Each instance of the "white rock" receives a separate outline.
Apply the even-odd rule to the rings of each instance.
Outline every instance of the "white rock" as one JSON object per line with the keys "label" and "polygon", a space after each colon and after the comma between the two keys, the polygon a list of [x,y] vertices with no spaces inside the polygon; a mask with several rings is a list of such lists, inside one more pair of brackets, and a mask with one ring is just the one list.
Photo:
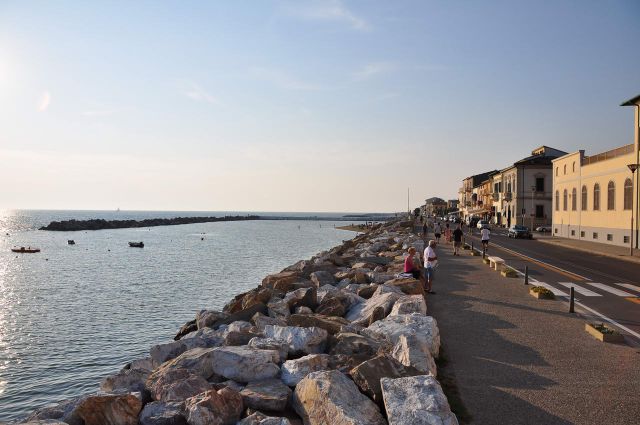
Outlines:
{"label": "white rock", "polygon": [[297,359],[285,361],[281,367],[281,378],[284,383],[290,387],[294,387],[309,373],[328,369],[329,359],[330,356],[326,354],[311,354]]}
{"label": "white rock", "polygon": [[278,339],[287,342],[289,346],[289,354],[305,353],[308,354],[322,353],[325,347],[328,334],[326,330],[315,327],[309,327],[277,326],[267,325],[264,329],[264,333],[265,337]]}
{"label": "white rock", "polygon": [[437,380],[432,376],[414,376],[399,378],[381,378],[381,384],[384,403],[390,425],[458,425],[457,418],[451,411],[447,400]]}
{"label": "white rock", "polygon": [[394,316],[404,314],[418,313],[426,316],[427,311],[427,307],[423,295],[407,295],[399,298],[395,303],[389,315],[390,316]]}
{"label": "white rock", "polygon": [[272,338],[268,338],[254,337],[249,341],[248,346],[252,348],[267,350],[273,350],[277,351],[279,355],[278,364],[283,362],[287,359],[289,347],[288,343],[279,339]]}
{"label": "white rock", "polygon": [[402,364],[406,366],[411,366],[423,373],[437,376],[437,370],[435,362],[432,356],[428,345],[424,338],[420,338],[416,334],[400,335],[398,341],[395,345],[391,355]]}
{"label": "white rock", "polygon": [[385,316],[390,312],[395,302],[399,297],[398,294],[389,292],[379,295],[374,295],[369,299],[350,308],[345,317],[348,320],[358,325],[367,326],[369,323],[370,318],[376,308],[380,306],[384,309]]}
{"label": "white rock", "polygon": [[389,340],[394,345],[398,343],[400,335],[406,335],[415,334],[418,338],[422,338],[426,342],[433,357],[437,358],[439,354],[440,342],[440,338],[439,331],[436,320],[431,316],[427,316],[417,313],[412,313],[393,316],[387,316],[385,319],[377,321],[367,328],[362,330],[362,333],[373,338],[381,338]]}

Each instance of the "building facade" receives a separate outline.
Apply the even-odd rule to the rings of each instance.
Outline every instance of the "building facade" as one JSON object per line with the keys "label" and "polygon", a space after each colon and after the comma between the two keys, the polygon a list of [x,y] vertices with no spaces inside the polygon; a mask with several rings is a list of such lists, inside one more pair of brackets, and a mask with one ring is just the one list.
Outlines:
{"label": "building facade", "polygon": [[554,172],[553,236],[564,237],[616,245],[629,246],[632,242],[637,245],[637,219],[638,191],[637,176],[632,173],[628,165],[639,163],[639,143],[638,139],[639,123],[638,111],[640,102],[640,95],[622,105],[635,105],[635,138],[634,143],[594,155],[586,156],[583,150],[571,153],[553,161]]}

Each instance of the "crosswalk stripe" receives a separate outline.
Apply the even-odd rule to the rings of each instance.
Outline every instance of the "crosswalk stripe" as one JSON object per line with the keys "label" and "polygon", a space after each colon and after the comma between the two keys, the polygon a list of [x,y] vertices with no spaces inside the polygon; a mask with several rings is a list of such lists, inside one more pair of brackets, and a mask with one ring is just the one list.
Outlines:
{"label": "crosswalk stripe", "polygon": [[585,283],[596,287],[600,289],[618,296],[627,297],[635,297],[634,295],[628,292],[617,289],[605,284],[593,282],[585,282]]}
{"label": "crosswalk stripe", "polygon": [[568,296],[568,294],[544,282],[538,282],[540,281],[536,282],[535,283],[536,286],[542,286],[550,290],[554,295],[559,296]]}
{"label": "crosswalk stripe", "polygon": [[619,283],[615,283],[615,284],[626,288],[632,290],[639,292],[640,292],[640,286],[632,285],[634,284]]}
{"label": "crosswalk stripe", "polygon": [[571,282],[558,282],[558,284],[562,285],[568,288],[574,287],[575,292],[576,292],[585,296],[593,297],[596,296],[602,296],[602,295],[583,287],[577,285]]}

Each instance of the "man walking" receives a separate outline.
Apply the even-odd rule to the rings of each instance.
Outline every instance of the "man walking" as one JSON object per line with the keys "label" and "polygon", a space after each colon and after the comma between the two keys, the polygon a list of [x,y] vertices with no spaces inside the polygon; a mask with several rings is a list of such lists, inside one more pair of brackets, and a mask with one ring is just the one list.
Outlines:
{"label": "man walking", "polygon": [[459,255],[459,250],[462,244],[462,242],[463,232],[461,228],[461,224],[458,224],[457,228],[455,229],[453,233],[454,245],[454,251],[453,255]]}
{"label": "man walking", "polygon": [[432,289],[432,284],[438,259],[435,250],[436,244],[435,240],[430,240],[427,247],[424,251],[424,272],[426,283],[426,292],[430,294],[436,294]]}

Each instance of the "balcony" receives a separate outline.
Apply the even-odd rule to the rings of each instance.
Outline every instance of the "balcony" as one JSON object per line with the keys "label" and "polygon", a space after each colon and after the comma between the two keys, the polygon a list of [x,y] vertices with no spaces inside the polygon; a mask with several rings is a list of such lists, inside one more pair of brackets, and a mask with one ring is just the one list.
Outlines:
{"label": "balcony", "polygon": [[503,200],[507,201],[508,202],[512,200],[512,192],[505,192],[503,196]]}
{"label": "balcony", "polygon": [[493,202],[494,201],[499,201],[499,199],[500,193],[496,192],[495,191],[492,195]]}

